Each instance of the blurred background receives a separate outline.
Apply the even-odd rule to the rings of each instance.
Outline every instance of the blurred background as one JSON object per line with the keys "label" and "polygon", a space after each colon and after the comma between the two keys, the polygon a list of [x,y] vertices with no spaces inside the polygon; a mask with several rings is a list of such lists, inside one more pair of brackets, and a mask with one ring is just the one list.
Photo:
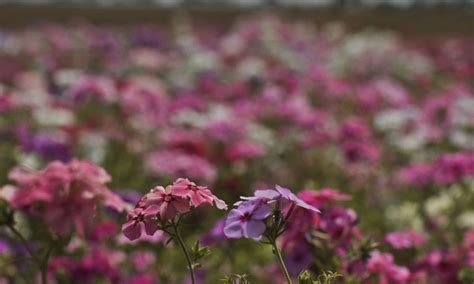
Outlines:
{"label": "blurred background", "polygon": [[[340,283],[474,283],[474,0],[55,0],[0,0],[0,198],[19,180],[17,166],[39,172],[55,160],[87,159],[104,168],[113,179],[107,186],[134,207],[141,196],[156,185],[165,185],[182,176],[208,186],[229,205],[257,190],[279,184],[286,186],[323,212],[317,218],[295,215],[293,228],[281,240],[292,277],[307,269],[315,275],[334,270],[344,275]],[[60,283],[185,283],[186,267],[178,249],[170,249],[163,234],[142,237],[139,243],[129,243],[119,231],[126,216],[113,213],[90,225],[93,236],[75,236],[69,251],[56,250],[51,258],[50,277]],[[216,210],[202,210],[182,224],[188,243],[199,238],[214,250],[199,272],[200,283],[218,283],[224,275],[248,273],[253,283],[283,283],[271,251],[252,241],[228,241],[223,234],[225,214]],[[2,240],[8,240],[3,252],[19,246],[11,235],[0,235],[0,283],[34,283],[36,268],[15,259],[20,253],[2,254]],[[22,227],[32,241],[47,239],[37,227],[58,224],[51,216],[66,215],[48,204],[40,216],[46,223],[37,222],[25,211]],[[62,208],[70,213],[69,200]],[[90,223],[87,213],[82,215],[84,222]]]}
{"label": "blurred background", "polygon": [[348,28],[358,29],[366,27],[374,27],[391,29],[410,34],[429,33],[453,33],[474,34],[474,0],[469,0],[0,0],[0,26],[20,26],[38,22],[51,21],[67,22],[72,20],[85,19],[93,23],[108,24],[127,24],[136,22],[161,23],[169,24],[172,18],[178,13],[187,12],[196,21],[219,25],[228,24],[238,16],[258,11],[271,9],[274,13],[278,13],[291,18],[308,19],[318,24],[336,20],[344,22]]}

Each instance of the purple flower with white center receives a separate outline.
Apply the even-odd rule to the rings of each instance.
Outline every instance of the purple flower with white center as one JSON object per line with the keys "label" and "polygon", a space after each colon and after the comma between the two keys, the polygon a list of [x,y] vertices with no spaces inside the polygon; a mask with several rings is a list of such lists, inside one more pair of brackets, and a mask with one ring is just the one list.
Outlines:
{"label": "purple flower with white center", "polygon": [[284,199],[299,207],[318,213],[320,213],[320,211],[316,208],[305,202],[294,194],[289,189],[276,185],[275,188],[278,193],[280,193],[282,199]]}
{"label": "purple flower with white center", "polygon": [[270,216],[272,212],[272,208],[265,204],[259,202],[247,201],[242,203],[235,209],[231,210],[225,222],[224,233],[227,238],[252,238],[256,239],[260,238],[266,229],[264,220]]}

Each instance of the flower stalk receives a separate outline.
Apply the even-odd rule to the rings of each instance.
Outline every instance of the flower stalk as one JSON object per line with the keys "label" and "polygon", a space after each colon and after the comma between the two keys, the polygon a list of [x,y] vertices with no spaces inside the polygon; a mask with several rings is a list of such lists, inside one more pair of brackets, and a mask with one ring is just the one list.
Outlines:
{"label": "flower stalk", "polygon": [[277,260],[282,271],[286,279],[287,284],[291,284],[293,283],[283,259],[281,252],[276,242],[276,240],[272,240],[270,241],[274,252],[277,258]]}
{"label": "flower stalk", "polygon": [[26,239],[12,224],[8,224],[7,226],[14,235],[19,239],[30,256],[35,264],[37,265],[41,275],[41,283],[43,284],[48,284],[47,271],[49,258],[51,251],[49,248],[46,254],[43,258],[38,257],[30,247],[27,240]]}
{"label": "flower stalk", "polygon": [[171,222],[173,229],[176,242],[177,241],[181,248],[185,256],[187,263],[188,268],[191,278],[192,284],[196,283],[193,265],[191,258],[184,242],[180,233],[179,228],[176,222],[174,220]]}

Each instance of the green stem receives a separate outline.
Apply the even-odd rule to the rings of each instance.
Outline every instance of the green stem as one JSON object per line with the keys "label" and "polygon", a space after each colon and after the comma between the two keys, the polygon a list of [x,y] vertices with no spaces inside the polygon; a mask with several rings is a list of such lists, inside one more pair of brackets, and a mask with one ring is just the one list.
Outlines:
{"label": "green stem", "polygon": [[288,284],[292,284],[292,280],[287,269],[282,256],[281,252],[276,243],[276,240],[271,240],[271,243],[274,251],[277,257],[279,264]]}
{"label": "green stem", "polygon": [[196,283],[193,266],[190,255],[189,254],[186,248],[186,246],[182,238],[177,225],[176,224],[174,220],[173,219],[172,224],[175,234],[176,238],[185,256],[187,263],[189,271],[191,278],[192,284],[194,284]]}
{"label": "green stem", "polygon": [[40,270],[41,274],[41,282],[42,284],[46,284],[48,283],[47,274],[47,270],[49,257],[51,250],[50,248],[47,253],[44,258],[45,259],[40,259],[33,251],[30,247],[27,240],[26,239],[13,225],[8,225],[8,227],[12,232],[15,236],[19,238],[26,250]]}

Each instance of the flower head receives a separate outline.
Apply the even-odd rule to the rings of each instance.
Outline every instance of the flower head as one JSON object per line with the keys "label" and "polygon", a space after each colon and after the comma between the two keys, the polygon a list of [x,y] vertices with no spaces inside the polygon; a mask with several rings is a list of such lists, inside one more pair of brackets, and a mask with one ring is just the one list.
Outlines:
{"label": "flower head", "polygon": [[219,209],[227,209],[227,206],[224,201],[218,198],[206,187],[202,186],[198,186],[193,182],[187,179],[180,178],[173,183],[172,188],[173,193],[178,196],[189,198],[192,206],[196,208],[204,204],[215,205]]}
{"label": "flower head", "polygon": [[138,239],[141,235],[143,230],[145,231],[148,236],[153,236],[155,232],[159,229],[158,224],[156,221],[156,217],[160,210],[159,206],[153,205],[145,209],[138,207],[131,212],[127,215],[127,221],[122,227],[123,234],[129,239],[132,240]]}
{"label": "flower head", "polygon": [[266,227],[263,220],[270,216],[272,212],[272,208],[268,205],[253,201],[247,201],[242,203],[235,209],[231,210],[225,223],[224,232],[227,238],[252,238],[256,239],[260,238],[265,231]]}
{"label": "flower head", "polygon": [[280,186],[276,184],[275,188],[278,193],[280,193],[282,199],[283,199],[290,202],[290,203],[302,208],[318,213],[320,213],[320,211],[316,208],[315,207],[310,205],[298,197],[288,189]]}
{"label": "flower head", "polygon": [[168,220],[173,218],[179,213],[185,213],[190,211],[190,204],[188,199],[176,194],[173,190],[173,186],[168,186],[165,188],[161,186],[157,186],[151,190],[151,192],[147,194],[146,199],[145,205],[147,206],[156,205],[159,209],[159,215],[162,220]]}
{"label": "flower head", "polygon": [[105,185],[111,179],[105,170],[88,161],[73,160],[67,163],[56,161],[49,164],[44,171],[30,172],[25,170],[15,169],[8,176],[17,183],[18,188],[11,200],[13,207],[26,211],[26,213],[44,218],[51,229],[55,232],[62,235],[70,233],[74,229],[81,234],[91,227],[97,205],[107,206],[119,211],[123,210],[128,206],[120,197],[108,189]]}

